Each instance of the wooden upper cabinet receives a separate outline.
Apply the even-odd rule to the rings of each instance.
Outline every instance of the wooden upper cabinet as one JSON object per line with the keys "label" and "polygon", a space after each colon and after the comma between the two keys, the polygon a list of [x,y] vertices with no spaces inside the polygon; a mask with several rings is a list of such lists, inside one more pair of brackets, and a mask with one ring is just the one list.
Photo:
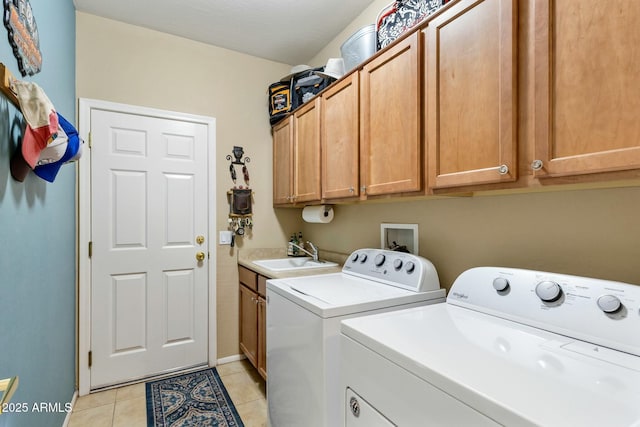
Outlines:
{"label": "wooden upper cabinet", "polygon": [[290,116],[280,122],[273,127],[273,204],[276,205],[290,204],[293,193],[293,117]]}
{"label": "wooden upper cabinet", "polygon": [[422,115],[421,101],[422,89],[422,40],[419,32],[415,32],[366,64],[361,71],[361,94],[360,115],[361,137],[360,141],[361,191],[364,187],[364,195],[377,195],[419,191],[422,187],[422,139],[421,135]]}
{"label": "wooden upper cabinet", "polygon": [[562,176],[640,168],[640,85],[637,80],[640,75],[640,32],[637,27],[640,20],[640,1],[603,2],[595,0],[565,1],[535,0],[535,114],[536,160],[541,161],[541,169],[535,171],[534,176]]}
{"label": "wooden upper cabinet", "polygon": [[314,99],[309,101],[294,112],[294,196],[293,202],[303,202],[320,200],[321,196],[320,159],[320,96]]}
{"label": "wooden upper cabinet", "polygon": [[359,195],[359,82],[358,72],[355,71],[328,89],[322,96],[321,116],[322,188],[322,199],[334,199],[355,197]]}
{"label": "wooden upper cabinet", "polygon": [[456,4],[429,23],[425,31],[426,39],[426,84],[425,98],[427,105],[426,133],[427,141],[428,186],[433,189],[479,184],[495,183],[517,180],[517,0],[463,0]]}

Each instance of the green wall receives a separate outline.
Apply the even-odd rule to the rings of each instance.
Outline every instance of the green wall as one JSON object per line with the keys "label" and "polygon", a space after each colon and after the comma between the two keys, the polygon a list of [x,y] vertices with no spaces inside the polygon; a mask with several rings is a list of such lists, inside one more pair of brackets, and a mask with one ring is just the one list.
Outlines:
{"label": "green wall", "polygon": [[[12,399],[13,403],[26,404],[28,413],[3,413],[0,417],[0,427],[18,426],[33,427],[62,425],[66,414],[64,410],[65,404],[71,401],[75,387],[75,246],[76,242],[75,213],[75,165],[64,165],[54,183],[47,183],[32,173],[21,183],[13,180],[10,174],[9,161],[19,142],[24,124],[20,113],[0,94],[0,379],[16,375],[20,376],[20,385]],[[43,88],[59,112],[75,124],[75,10],[72,0],[30,0],[39,32],[43,64],[41,73],[23,79],[36,82]],[[5,27],[0,29],[0,60],[20,79],[17,62],[7,40]],[[48,412],[33,412],[33,405],[51,404]],[[61,411],[55,409],[57,403]]]}

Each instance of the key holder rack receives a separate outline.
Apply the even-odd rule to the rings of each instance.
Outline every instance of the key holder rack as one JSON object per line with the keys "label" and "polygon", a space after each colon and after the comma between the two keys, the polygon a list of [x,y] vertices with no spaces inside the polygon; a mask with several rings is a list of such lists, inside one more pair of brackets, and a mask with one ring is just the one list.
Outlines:
{"label": "key holder rack", "polygon": [[[244,157],[244,152],[243,147],[237,146],[233,146],[232,155],[227,155],[226,160],[230,161],[229,169],[231,178],[234,185],[227,193],[230,208],[228,221],[230,229],[232,233],[231,246],[235,246],[235,236],[245,236],[247,229],[251,230],[253,226],[252,215],[252,205],[253,191],[249,188],[250,182],[250,178],[247,164],[251,162],[249,157]],[[235,166],[242,166],[242,170],[244,185],[237,185],[237,176]]]}

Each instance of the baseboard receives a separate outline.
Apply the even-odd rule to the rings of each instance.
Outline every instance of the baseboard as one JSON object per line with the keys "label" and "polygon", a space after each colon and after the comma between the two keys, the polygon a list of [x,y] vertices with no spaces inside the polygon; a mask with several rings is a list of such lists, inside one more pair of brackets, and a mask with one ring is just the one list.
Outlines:
{"label": "baseboard", "polygon": [[244,354],[238,354],[236,355],[230,356],[218,359],[217,360],[217,364],[224,364],[242,360],[247,358]]}
{"label": "baseboard", "polygon": [[71,404],[71,409],[66,415],[62,427],[68,427],[69,421],[70,423],[70,418],[74,407],[78,396],[78,390],[75,390],[75,391],[72,397]]}

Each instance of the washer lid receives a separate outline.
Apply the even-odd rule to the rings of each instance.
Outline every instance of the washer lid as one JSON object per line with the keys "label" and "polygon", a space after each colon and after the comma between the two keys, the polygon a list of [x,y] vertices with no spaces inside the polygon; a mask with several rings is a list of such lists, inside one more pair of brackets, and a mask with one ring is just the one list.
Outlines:
{"label": "washer lid", "polygon": [[302,306],[322,317],[331,317],[371,310],[385,307],[435,299],[444,297],[444,290],[424,292],[416,292],[341,273],[328,274],[281,279],[272,279],[267,281],[267,290],[273,291]]}
{"label": "washer lid", "polygon": [[357,318],[342,321],[342,333],[503,425],[600,425],[615,426],[640,425],[640,357],[588,343],[449,304],[436,304],[427,306]]}

